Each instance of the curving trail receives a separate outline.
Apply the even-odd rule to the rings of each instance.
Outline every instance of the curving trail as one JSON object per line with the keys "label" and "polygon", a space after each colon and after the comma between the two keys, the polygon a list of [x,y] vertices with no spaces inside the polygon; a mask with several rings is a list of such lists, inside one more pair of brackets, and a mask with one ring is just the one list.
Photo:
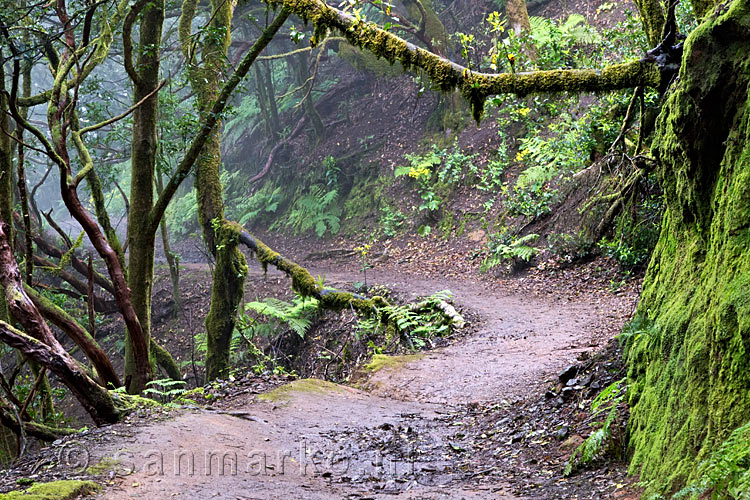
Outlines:
{"label": "curving trail", "polygon": [[[512,499],[506,484],[475,486],[468,482],[473,472],[457,469],[449,451],[447,412],[463,402],[509,400],[529,393],[581,353],[606,342],[603,326],[614,319],[603,306],[565,298],[554,300],[516,295],[472,281],[414,280],[402,275],[372,273],[375,280],[399,290],[424,295],[447,288],[453,290],[455,302],[464,309],[472,309],[484,320],[476,333],[452,345],[434,350],[412,361],[379,370],[361,385],[363,390],[302,380],[272,394],[271,400],[247,401],[231,411],[194,410],[183,412],[176,418],[137,429],[129,436],[95,451],[93,459],[117,458],[113,483],[97,497],[105,499],[206,499],[210,498],[251,499]],[[333,284],[356,280],[357,276],[329,273],[326,280]],[[222,472],[218,457],[225,458]]]}

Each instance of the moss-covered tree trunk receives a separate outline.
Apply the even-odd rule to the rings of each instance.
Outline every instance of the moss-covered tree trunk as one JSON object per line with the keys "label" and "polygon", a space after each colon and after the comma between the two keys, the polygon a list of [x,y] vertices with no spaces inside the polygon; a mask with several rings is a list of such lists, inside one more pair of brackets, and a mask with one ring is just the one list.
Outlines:
{"label": "moss-covered tree trunk", "polygon": [[[11,175],[12,164],[11,157],[12,153],[9,135],[8,105],[5,93],[5,76],[4,67],[0,63],[0,219],[10,226],[12,225],[12,198]],[[0,456],[4,463],[11,461],[17,452],[14,442],[9,439],[10,431],[4,426],[0,426]],[[9,322],[9,314],[5,297],[4,286],[0,291],[0,321]]]}
{"label": "moss-covered tree trunk", "polygon": [[750,1],[734,0],[712,10],[687,40],[679,78],[673,85],[657,123],[654,151],[667,206],[661,234],[647,273],[638,312],[643,321],[629,339],[626,351],[632,412],[629,426],[633,456],[630,470],[650,482],[652,491],[667,492],[694,476],[697,464],[735,428],[750,421],[750,202],[750,61],[747,55],[750,38]]}
{"label": "moss-covered tree trunk", "polygon": [[[13,167],[12,160],[12,151],[10,139],[11,133],[7,98],[5,92],[5,73],[3,65],[0,63],[0,219],[12,227],[13,221],[12,213],[13,205],[12,172]],[[4,319],[5,308],[0,297],[0,319]],[[10,237],[12,241],[12,232]]]}
{"label": "moss-covered tree trunk", "polygon": [[[211,380],[224,375],[228,367],[229,357],[229,346],[235,323],[237,309],[241,300],[246,270],[245,258],[239,250],[235,238],[223,229],[224,219],[222,188],[220,179],[221,165],[221,126],[220,121],[213,130],[202,149],[196,163],[196,191],[199,219],[205,244],[216,258],[213,277],[210,309],[205,321],[207,340],[206,379]],[[182,8],[179,31],[182,48],[188,62],[188,73],[191,85],[197,96],[198,107],[201,113],[209,112],[219,93],[229,45],[232,14],[232,3],[221,0],[211,0],[211,20],[209,24],[210,35],[203,39],[200,64],[197,60],[197,47],[191,34],[191,25],[194,18],[198,2],[194,0],[184,0]]]}
{"label": "moss-covered tree trunk", "polygon": [[528,12],[526,4],[526,0],[506,0],[506,15],[510,23],[510,27],[518,37],[523,32],[531,32],[531,27]]}
{"label": "moss-covered tree trunk", "polygon": [[634,0],[640,14],[643,27],[649,46],[654,47],[658,45],[662,38],[662,32],[665,21],[665,14],[662,0]]}
{"label": "moss-covered tree trunk", "polygon": [[[157,142],[158,108],[158,96],[154,95],[134,110],[131,153],[131,177],[130,206],[128,221],[129,257],[128,266],[128,283],[131,289],[131,299],[148,346],[150,344],[151,314],[151,296],[153,284],[153,268],[155,241],[155,233],[151,228],[150,218],[153,205]],[[134,102],[139,102],[155,91],[159,84],[160,49],[164,9],[164,0],[150,2],[142,13],[136,71],[131,77],[134,81]],[[125,345],[125,384],[134,377],[136,368],[133,346],[128,333]]]}

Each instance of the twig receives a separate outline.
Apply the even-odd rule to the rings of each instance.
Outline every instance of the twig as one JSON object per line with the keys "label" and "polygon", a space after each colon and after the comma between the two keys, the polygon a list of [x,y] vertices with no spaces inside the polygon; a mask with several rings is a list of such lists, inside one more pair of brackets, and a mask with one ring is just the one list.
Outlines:
{"label": "twig", "polygon": [[133,112],[162,88],[166,82],[166,80],[162,80],[157,87],[139,101],[122,113],[116,116],[98,123],[84,128],[79,131],[79,135],[82,136],[88,132],[94,131],[111,124],[124,118]]}
{"label": "twig", "polygon": [[22,406],[19,413],[22,418],[26,414],[28,406],[33,399],[37,390],[43,379],[46,374],[46,367],[42,366],[36,379],[34,384]]}
{"label": "twig", "polygon": [[95,324],[94,290],[94,276],[93,259],[91,254],[89,254],[88,263],[88,289],[87,302],[88,310],[89,328],[89,332],[92,338],[95,338],[96,329]]}
{"label": "twig", "polygon": [[61,237],[69,250],[74,246],[70,238],[54,220],[51,215],[53,211],[51,207],[47,213],[43,212],[42,213],[49,224]]}

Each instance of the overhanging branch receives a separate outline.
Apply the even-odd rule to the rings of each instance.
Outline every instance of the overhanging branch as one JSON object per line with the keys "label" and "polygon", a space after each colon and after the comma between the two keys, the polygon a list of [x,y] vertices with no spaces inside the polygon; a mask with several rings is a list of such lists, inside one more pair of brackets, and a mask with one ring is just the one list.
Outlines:
{"label": "overhanging branch", "polygon": [[493,95],[506,94],[527,95],[532,93],[559,92],[563,91],[578,92],[598,92],[637,87],[658,87],[662,80],[655,64],[649,61],[639,61],[611,66],[602,70],[580,69],[540,71],[524,73],[507,73],[493,74],[473,72],[467,68],[414,45],[372,23],[363,22],[348,14],[332,7],[320,0],[268,0],[270,5],[283,6],[302,18],[314,24],[316,33],[323,32],[327,29],[334,29],[340,32],[353,44],[393,63],[398,60],[406,69],[417,68],[425,71],[433,82],[443,91],[459,90],[471,106],[473,115],[478,122],[481,117],[486,98]]}

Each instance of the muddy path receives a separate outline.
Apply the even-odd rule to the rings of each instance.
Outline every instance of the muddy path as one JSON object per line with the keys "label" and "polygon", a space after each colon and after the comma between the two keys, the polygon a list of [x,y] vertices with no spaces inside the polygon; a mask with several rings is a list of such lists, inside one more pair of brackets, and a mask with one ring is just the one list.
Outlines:
{"label": "muddy path", "polygon": [[[459,307],[474,311],[481,320],[474,333],[450,345],[392,364],[359,381],[358,389],[312,380],[296,381],[269,394],[239,398],[223,408],[182,410],[176,417],[106,436],[88,460],[113,464],[109,486],[98,496],[105,499],[230,498],[236,499],[423,498],[516,498],[501,478],[479,485],[470,480],[480,472],[465,469],[451,440],[453,421],[466,403],[512,400],[538,390],[581,351],[591,351],[606,342],[613,322],[620,320],[607,301],[561,296],[554,298],[517,295],[512,286],[500,288],[467,279],[425,279],[392,272],[368,275],[368,279],[416,296],[450,288]],[[334,286],[357,280],[359,276],[328,271],[325,282]],[[250,279],[261,279],[255,270]]]}

